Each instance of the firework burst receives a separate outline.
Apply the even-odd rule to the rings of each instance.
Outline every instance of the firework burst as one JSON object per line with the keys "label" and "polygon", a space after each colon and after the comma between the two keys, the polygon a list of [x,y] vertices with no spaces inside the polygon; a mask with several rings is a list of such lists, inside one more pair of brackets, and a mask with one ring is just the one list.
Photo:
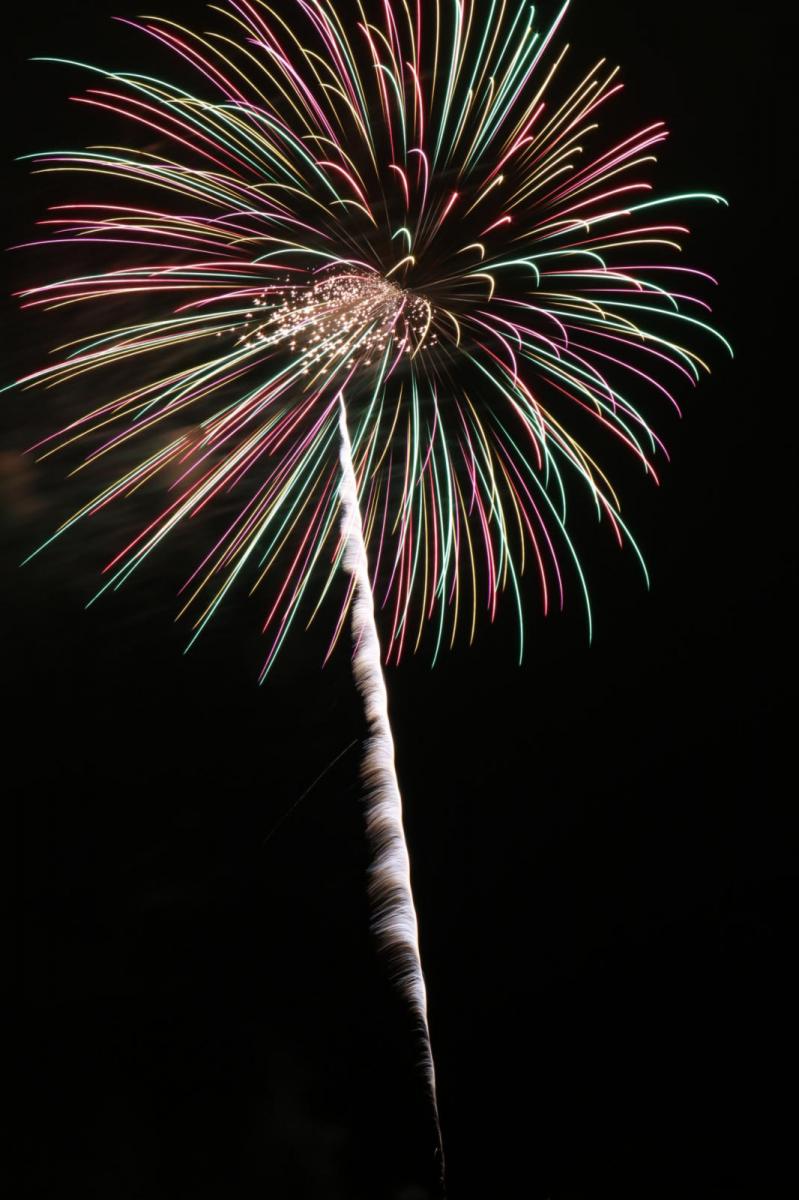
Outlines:
{"label": "firework burst", "polygon": [[365,762],[372,794],[377,920],[426,1035],[426,1010],[374,608],[381,610],[386,662],[420,647],[428,630],[433,659],[508,598],[517,608],[521,654],[527,591],[537,591],[544,611],[563,604],[567,563],[589,610],[587,587],[567,525],[568,497],[582,488],[617,542],[632,544],[615,489],[599,462],[604,445],[621,444],[652,478],[662,443],[637,404],[639,395],[676,408],[675,385],[696,382],[705,364],[694,346],[721,337],[706,320],[707,302],[693,293],[713,280],[679,260],[685,225],[661,214],[676,202],[721,199],[702,193],[655,197],[647,177],[667,130],[659,120],[619,140],[602,140],[599,121],[622,84],[604,60],[565,83],[566,48],[554,44],[568,4],[544,34],[535,30],[531,6],[512,0],[355,2],[350,20],[332,0],[298,0],[279,9],[260,0],[228,0],[219,31],[200,35],[161,17],[125,22],[176,56],[193,89],[144,74],[79,66],[93,78],[79,102],[124,118],[135,135],[128,149],[101,147],[33,155],[37,169],[85,175],[98,189],[91,202],[55,206],[46,220],[48,244],[79,246],[87,271],[24,291],[23,304],[52,309],[127,303],[129,317],[59,348],[55,361],[21,381],[26,385],[69,385],[124,368],[128,384],[39,445],[40,456],[83,446],[80,468],[104,468],[104,484],[52,537],[143,489],[158,498],[155,514],[107,563],[101,591],[117,588],[184,523],[215,507],[224,513],[223,525],[181,590],[181,609],[198,637],[230,590],[241,581],[267,592],[265,676],[295,622],[312,620],[342,569],[349,583],[330,649],[352,613],[356,678],[370,713],[371,739]]}
{"label": "firework burst", "polygon": [[[104,589],[116,587],[179,526],[224,495],[241,501],[234,518],[182,590],[197,636],[239,576],[273,585],[264,630],[270,637],[265,673],[298,615],[313,616],[342,556],[336,452],[340,395],[345,397],[352,428],[353,459],[372,577],[386,620],[386,658],[397,660],[432,627],[434,656],[462,630],[473,639],[481,609],[493,616],[504,593],[515,603],[523,645],[522,573],[532,565],[544,611],[564,601],[564,553],[589,597],[567,526],[567,496],[582,484],[617,540],[629,539],[616,492],[596,459],[572,430],[594,421],[598,446],[615,438],[654,476],[659,438],[626,394],[645,384],[674,406],[673,382],[695,381],[705,363],[678,336],[719,335],[702,319],[708,304],[684,290],[710,278],[677,260],[683,225],[657,217],[663,206],[704,195],[653,197],[645,174],[667,130],[658,121],[612,145],[598,144],[597,119],[622,85],[602,60],[568,89],[559,85],[565,51],[551,47],[566,5],[544,37],[534,31],[526,4],[456,2],[452,11],[409,4],[376,5],[350,24],[327,2],[297,0],[290,21],[265,3],[230,3],[228,31],[201,36],[160,18],[128,23],[172,50],[199,76],[197,94],[147,75],[87,68],[101,80],[77,100],[125,117],[156,149],[95,149],[34,155],[39,170],[81,172],[115,195],[106,202],[57,206],[46,221],[50,242],[80,244],[85,255],[118,246],[128,262],[24,291],[23,303],[51,309],[123,297],[140,319],[83,338],[23,383],[66,383],[116,365],[158,359],[163,370],[81,417],[37,448],[45,455],[80,440],[87,444],[86,467],[139,440],[149,450],[65,522],[55,535],[161,477],[169,479],[170,503],[108,563]],[[153,203],[126,203],[125,192]]]}

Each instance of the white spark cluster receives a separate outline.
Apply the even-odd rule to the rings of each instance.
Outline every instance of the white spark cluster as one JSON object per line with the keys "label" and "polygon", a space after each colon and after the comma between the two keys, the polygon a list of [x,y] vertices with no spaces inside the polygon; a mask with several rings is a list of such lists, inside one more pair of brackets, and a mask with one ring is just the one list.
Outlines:
{"label": "white spark cluster", "polygon": [[271,347],[281,343],[300,358],[304,375],[321,363],[324,370],[337,366],[371,366],[393,348],[396,355],[413,357],[422,350],[435,346],[439,338],[433,327],[433,308],[428,300],[375,273],[347,270],[304,285],[284,285],[276,289],[269,289],[253,302],[253,309],[261,309],[262,313],[248,312],[245,331],[238,340],[251,346]]}

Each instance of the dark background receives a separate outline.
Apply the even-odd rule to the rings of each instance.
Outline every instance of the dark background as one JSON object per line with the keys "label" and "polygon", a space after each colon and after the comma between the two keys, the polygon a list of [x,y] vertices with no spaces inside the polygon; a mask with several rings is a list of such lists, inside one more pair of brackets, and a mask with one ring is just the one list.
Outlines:
{"label": "dark background", "polygon": [[[420,920],[452,1198],[776,1194],[793,1174],[795,955],[792,678],[788,670],[794,464],[787,424],[795,406],[791,316],[778,294],[792,278],[792,145],[780,127],[794,94],[796,29],[774,11],[745,23],[726,2],[663,6],[576,1],[568,28],[578,65],[601,53],[622,64],[628,93],[608,122],[665,117],[673,133],[655,177],[660,188],[720,190],[732,207],[693,210],[690,260],[721,277],[715,316],[737,349],[686,401],[686,418],[659,423],[674,458],[659,491],[635,476],[625,508],[653,572],[653,589],[587,525],[581,541],[595,600],[597,635],[590,649],[575,593],[562,617],[530,618],[527,663],[517,668],[510,619],[483,629],[477,647],[445,657],[433,673],[423,658],[390,670],[388,679]],[[432,1135],[410,1027],[369,938],[357,745],[362,723],[344,651],[320,671],[326,629],[296,635],[264,688],[254,686],[264,650],[256,635],[262,603],[234,599],[193,654],[183,658],[184,631],[172,625],[174,581],[142,576],[111,601],[84,612],[93,584],[80,536],[21,571],[17,565],[64,511],[58,475],[18,455],[53,418],[52,401],[30,393],[3,397],[6,755],[16,900],[19,1085],[11,1094],[20,1115],[21,1180],[9,1194],[38,1197],[418,1200],[433,1195]],[[144,45],[107,20],[130,5],[46,3],[13,7],[4,45],[7,135],[3,240],[25,239],[56,186],[10,160],[17,153],[84,142],[85,116],[65,99],[82,81],[73,71],[26,62],[37,52],[137,67]],[[35,366],[56,335],[44,322],[20,318],[9,300],[4,376]],[[7,254],[5,295],[29,282],[30,263]],[[154,9],[199,24],[198,5],[162,0]]]}

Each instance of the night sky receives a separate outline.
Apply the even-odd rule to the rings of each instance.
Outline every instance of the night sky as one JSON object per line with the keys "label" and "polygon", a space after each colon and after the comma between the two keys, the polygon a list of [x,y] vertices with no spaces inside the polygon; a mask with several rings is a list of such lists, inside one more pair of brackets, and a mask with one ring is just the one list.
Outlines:
{"label": "night sky", "polygon": [[[575,0],[567,34],[576,70],[601,53],[622,65],[626,94],[603,118],[619,134],[662,116],[672,132],[654,177],[659,189],[720,191],[732,206],[690,209],[689,260],[720,277],[714,316],[737,350],[735,363],[713,351],[714,374],[684,399],[682,422],[664,408],[655,423],[673,455],[659,490],[633,469],[622,473],[626,511],[654,577],[647,593],[633,558],[579,513],[576,533],[594,597],[596,634],[590,647],[576,591],[561,614],[542,619],[531,597],[526,663],[519,669],[511,608],[432,669],[423,655],[387,672],[418,908],[451,1198],[777,1195],[793,1157],[795,899],[789,605],[795,474],[787,423],[794,404],[792,310],[778,307],[778,282],[793,235],[787,194],[793,151],[778,127],[796,78],[787,56],[797,32],[772,10],[766,25],[719,1],[667,6]],[[6,775],[15,960],[20,1174],[8,1196],[118,1200],[423,1200],[436,1195],[433,1136],[412,1027],[369,934],[358,742],[365,732],[345,644],[322,671],[334,608],[306,634],[298,628],[261,689],[263,595],[236,595],[188,657],[185,628],[174,624],[176,584],[198,543],[177,547],[112,598],[86,611],[110,529],[78,534],[21,570],[18,565],[64,515],[74,493],[59,460],[38,467],[22,450],[64,420],[66,400],[34,391],[2,397]],[[76,72],[27,60],[45,53],[147,70],[147,43],[108,21],[135,6],[47,2],[13,7],[3,49],[6,131],[3,243],[25,240],[61,185],[12,160],[20,153],[86,142],[87,115],[66,99],[84,82]],[[18,251],[4,256],[4,381],[38,365],[61,333],[56,318],[21,317],[9,294],[48,272],[48,264]],[[202,25],[202,5],[162,0],[148,9]]]}

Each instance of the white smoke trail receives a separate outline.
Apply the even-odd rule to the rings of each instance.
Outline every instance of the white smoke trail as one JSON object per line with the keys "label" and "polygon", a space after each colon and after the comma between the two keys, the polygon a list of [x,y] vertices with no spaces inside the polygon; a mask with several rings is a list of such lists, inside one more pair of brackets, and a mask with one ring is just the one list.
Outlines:
{"label": "white smoke trail", "polygon": [[373,907],[373,926],[381,948],[386,954],[398,985],[408,1001],[419,1028],[423,1055],[423,1067],[433,1107],[443,1185],[444,1162],[433,1057],[428,1020],[426,987],[421,964],[417,918],[412,892],[409,857],[403,828],[401,796],[395,766],[395,757],[374,607],[344,399],[341,394],[339,421],[341,440],[341,533],[344,544],[342,565],[355,581],[352,603],[353,672],[355,683],[364,705],[369,731],[360,768],[367,801],[366,826],[375,857],[370,870],[369,892]]}

